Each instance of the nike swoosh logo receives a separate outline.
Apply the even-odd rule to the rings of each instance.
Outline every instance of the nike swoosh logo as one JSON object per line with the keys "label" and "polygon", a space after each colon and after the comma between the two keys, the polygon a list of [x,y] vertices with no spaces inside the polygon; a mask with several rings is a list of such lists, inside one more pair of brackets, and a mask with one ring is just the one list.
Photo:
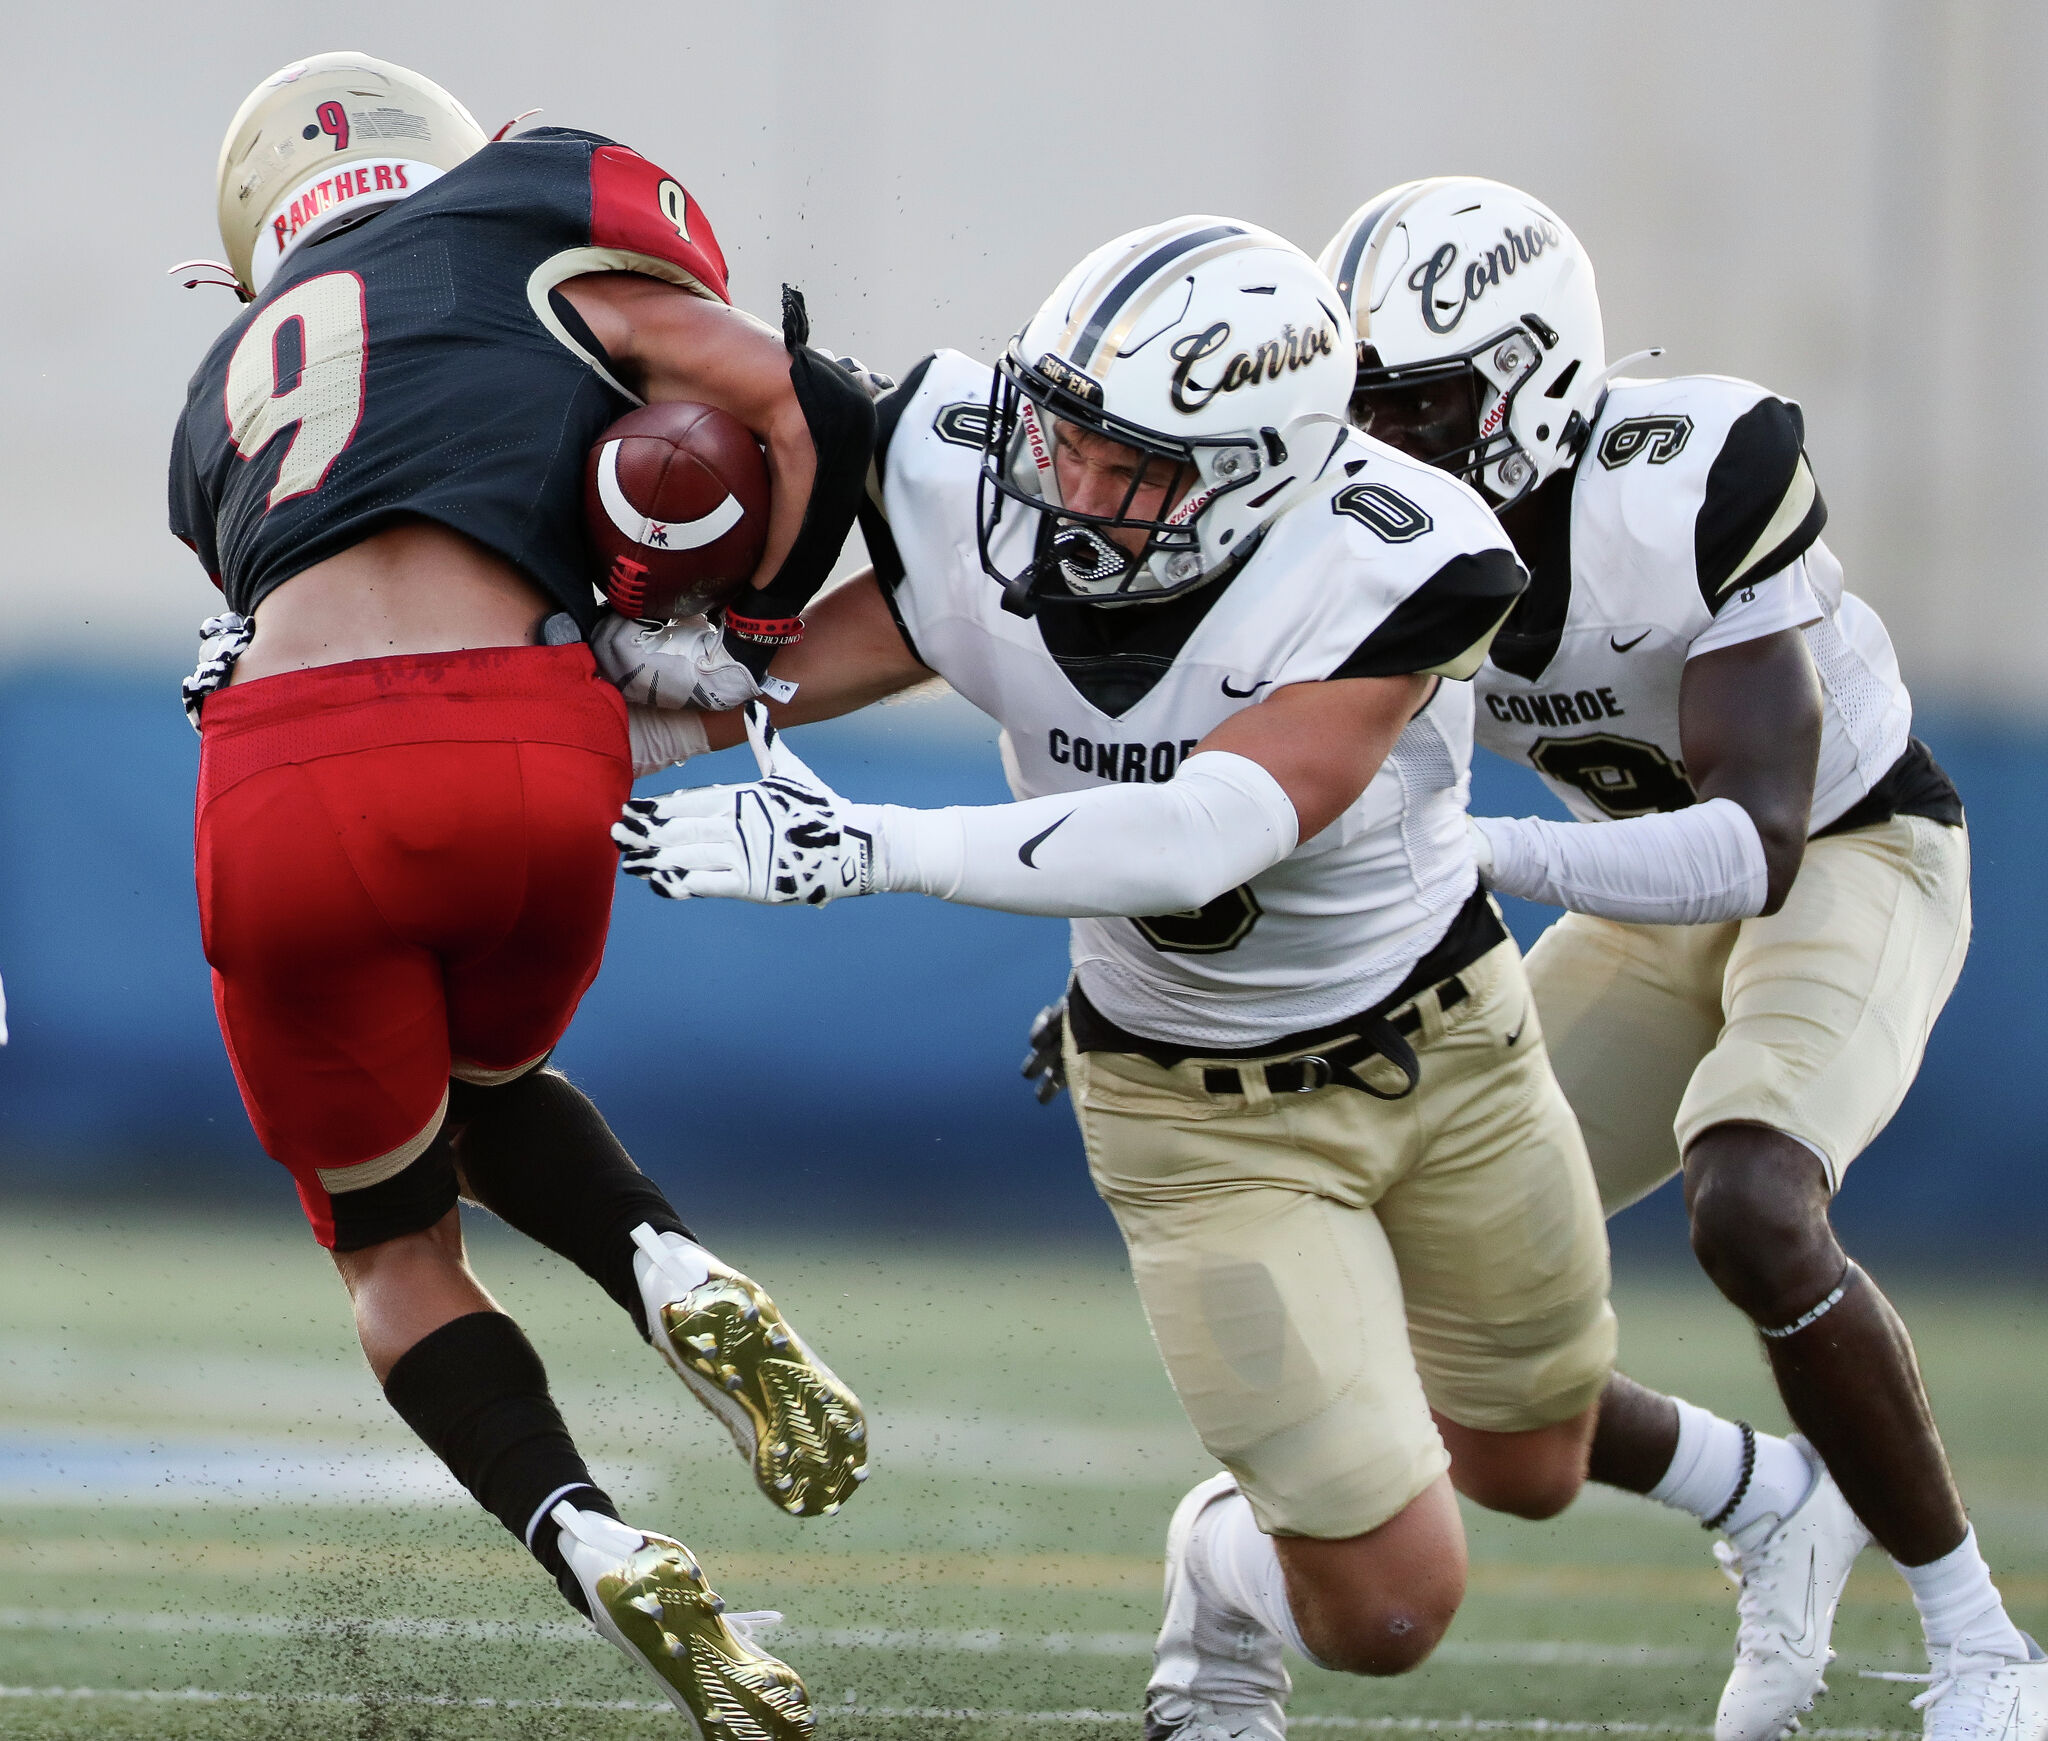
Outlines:
{"label": "nike swoosh logo", "polygon": [[1814,1657],[1817,1646],[1815,1615],[1817,1572],[1817,1550],[1810,1548],[1801,1633],[1787,1638],[1787,1648],[1794,1654],[1809,1661]]}
{"label": "nike swoosh logo", "polygon": [[1645,630],[1626,643],[1621,642],[1610,635],[1610,645],[1613,651],[1620,653],[1625,653],[1646,639],[1651,631]]}
{"label": "nike swoosh logo", "polygon": [[1262,688],[1267,686],[1272,680],[1260,680],[1247,689],[1241,690],[1233,688],[1227,676],[1220,681],[1223,695],[1237,699],[1249,698]]}
{"label": "nike swoosh logo", "polygon": [[1049,836],[1071,819],[1073,813],[1069,812],[1053,824],[1021,845],[1017,855],[1020,862],[1028,868],[1037,868],[1033,856],[1035,852]]}

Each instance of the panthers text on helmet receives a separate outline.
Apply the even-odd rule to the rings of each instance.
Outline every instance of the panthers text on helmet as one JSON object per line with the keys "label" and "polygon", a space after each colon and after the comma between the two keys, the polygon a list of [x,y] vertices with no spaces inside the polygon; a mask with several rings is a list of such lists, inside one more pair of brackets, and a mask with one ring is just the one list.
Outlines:
{"label": "panthers text on helmet", "polygon": [[310,222],[335,206],[376,193],[404,194],[413,190],[407,176],[407,163],[397,161],[364,163],[324,178],[308,187],[271,219],[275,243],[281,251]]}

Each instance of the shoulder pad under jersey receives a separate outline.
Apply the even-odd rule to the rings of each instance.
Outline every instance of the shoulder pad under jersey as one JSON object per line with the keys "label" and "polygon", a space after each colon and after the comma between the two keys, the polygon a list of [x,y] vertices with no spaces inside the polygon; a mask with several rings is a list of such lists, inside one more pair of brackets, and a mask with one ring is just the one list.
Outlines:
{"label": "shoulder pad under jersey", "polygon": [[1716,376],[1689,376],[1652,381],[1616,381],[1601,408],[1581,466],[1578,509],[1607,531],[1657,548],[1658,553],[1690,570],[1708,612],[1715,613],[1737,591],[1783,569],[1815,543],[1826,521],[1826,509],[1803,451],[1803,416],[1799,406],[1746,381]]}
{"label": "shoulder pad under jersey", "polygon": [[890,524],[904,515],[965,515],[971,532],[975,495],[988,420],[993,370],[961,353],[943,349],[922,359],[876,406],[878,433],[860,520],[879,582],[893,590],[906,572]]}
{"label": "shoulder pad under jersey", "polygon": [[1504,533],[1479,496],[1462,481],[1351,430],[1309,496],[1275,522],[1266,559],[1305,564],[1358,628],[1348,652],[1328,675],[1343,678],[1428,674],[1468,679],[1483,660],[1496,630],[1526,584],[1526,575]]}

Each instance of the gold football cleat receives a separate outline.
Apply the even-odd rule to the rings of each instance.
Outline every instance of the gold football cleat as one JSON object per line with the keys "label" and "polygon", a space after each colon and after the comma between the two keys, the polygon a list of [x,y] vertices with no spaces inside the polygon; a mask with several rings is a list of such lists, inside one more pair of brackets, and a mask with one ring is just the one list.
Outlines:
{"label": "gold football cleat", "polygon": [[726,1425],[764,1493],[783,1510],[800,1518],[835,1514],[867,1476],[865,1417],[857,1397],[789,1326],[768,1294],[754,1281],[672,1236],[663,1237],[644,1224],[632,1235],[644,1255],[642,1294],[655,1345],[700,1400]]}
{"label": "gold football cleat", "polygon": [[813,1741],[815,1730],[809,1696],[797,1672],[753,1643],[749,1625],[778,1621],[779,1614],[728,1614],[687,1546],[669,1538],[641,1532],[597,1514],[579,1512],[565,1502],[549,1515],[562,1530],[562,1553],[583,1587],[596,1628],[630,1658],[644,1665],[661,1683],[670,1700],[691,1724],[695,1741]]}

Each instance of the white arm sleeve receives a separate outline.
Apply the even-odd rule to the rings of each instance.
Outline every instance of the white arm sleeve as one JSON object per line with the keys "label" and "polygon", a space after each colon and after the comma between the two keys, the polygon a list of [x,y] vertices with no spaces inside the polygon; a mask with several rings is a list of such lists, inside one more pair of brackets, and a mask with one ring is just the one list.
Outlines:
{"label": "white arm sleeve", "polygon": [[627,702],[630,749],[635,779],[683,762],[710,749],[702,715],[693,709],[660,707]]}
{"label": "white arm sleeve", "polygon": [[1684,925],[1743,919],[1760,913],[1766,900],[1768,869],[1760,836],[1749,813],[1732,799],[1716,798],[1679,811],[1601,823],[1559,823],[1537,818],[1472,818],[1486,843],[1481,872],[1488,886],[1500,892],[1622,922]]}
{"label": "white arm sleeve", "polygon": [[1020,913],[1067,917],[1142,916],[1193,910],[1277,863],[1297,845],[1298,817],[1283,788],[1261,764],[1228,752],[1206,751],[1187,758],[1170,780],[1159,784],[1119,784],[992,807],[913,810],[892,806],[848,805],[847,825],[873,834],[875,889],[920,892],[956,902]]}

